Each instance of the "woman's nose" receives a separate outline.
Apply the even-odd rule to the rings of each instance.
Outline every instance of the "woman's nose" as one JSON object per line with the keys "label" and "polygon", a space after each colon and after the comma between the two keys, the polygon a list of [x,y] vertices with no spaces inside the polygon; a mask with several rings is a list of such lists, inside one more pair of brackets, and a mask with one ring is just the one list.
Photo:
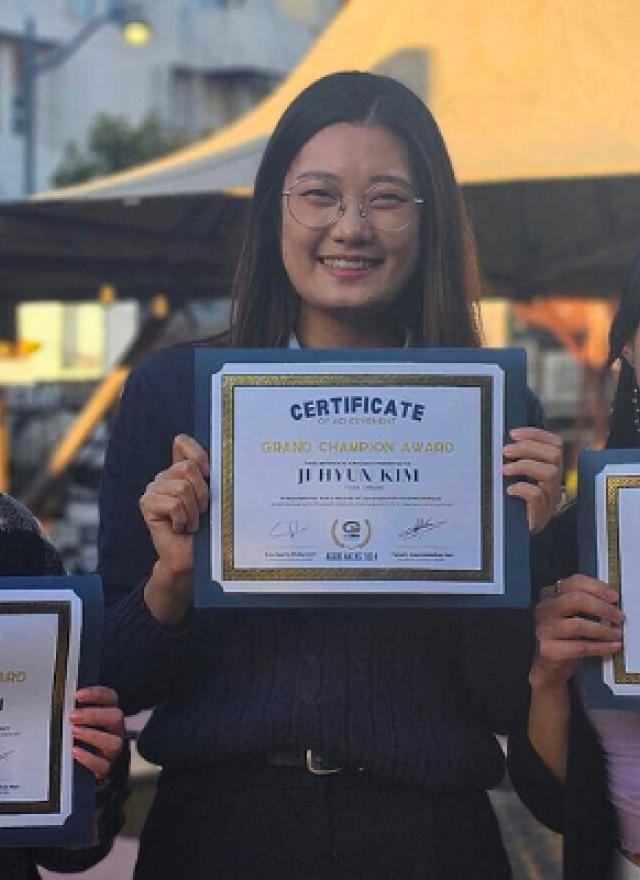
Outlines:
{"label": "woman's nose", "polygon": [[373,234],[372,228],[361,204],[354,198],[350,199],[345,196],[337,221],[331,226],[331,235],[334,240],[369,240]]}

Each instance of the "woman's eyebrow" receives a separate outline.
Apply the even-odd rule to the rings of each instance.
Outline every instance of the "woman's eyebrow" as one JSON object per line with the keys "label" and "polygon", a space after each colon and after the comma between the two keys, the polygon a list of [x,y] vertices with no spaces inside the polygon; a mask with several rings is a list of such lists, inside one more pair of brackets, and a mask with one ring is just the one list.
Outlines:
{"label": "woman's eyebrow", "polygon": [[369,179],[374,183],[380,182],[385,183],[400,183],[406,185],[411,185],[409,180],[405,177],[406,176],[386,173],[374,175]]}
{"label": "woman's eyebrow", "polygon": [[319,170],[310,170],[300,173],[296,178],[296,180],[308,179],[325,178],[333,180],[339,183],[340,179],[339,176],[334,174],[327,171]]}
{"label": "woman's eyebrow", "polygon": [[[410,181],[403,175],[399,174],[381,173],[370,176],[370,183],[400,183],[406,185],[411,185]],[[329,179],[337,183],[341,183],[340,176],[327,171],[319,170],[307,170],[300,173],[295,180],[324,178],[322,179]]]}

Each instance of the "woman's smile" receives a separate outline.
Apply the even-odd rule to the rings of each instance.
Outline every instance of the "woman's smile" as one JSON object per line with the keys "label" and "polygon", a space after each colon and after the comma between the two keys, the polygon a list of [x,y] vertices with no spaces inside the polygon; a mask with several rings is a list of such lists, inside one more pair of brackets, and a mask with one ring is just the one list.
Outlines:
{"label": "woman's smile", "polygon": [[317,258],[317,262],[334,278],[345,281],[359,280],[369,276],[377,269],[383,265],[384,259],[379,257],[359,256],[322,255]]}

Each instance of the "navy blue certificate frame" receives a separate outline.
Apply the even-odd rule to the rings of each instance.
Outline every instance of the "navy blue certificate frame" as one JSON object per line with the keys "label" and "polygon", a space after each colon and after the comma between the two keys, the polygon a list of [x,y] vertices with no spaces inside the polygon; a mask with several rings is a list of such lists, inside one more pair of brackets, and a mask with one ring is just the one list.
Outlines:
{"label": "navy blue certificate frame", "polygon": [[[580,571],[597,579],[597,540],[596,517],[596,478],[606,465],[615,464],[632,464],[640,466],[640,449],[610,449],[602,451],[587,450],[581,453],[579,459],[578,532]],[[580,684],[585,703],[593,708],[640,709],[640,697],[614,694],[603,679],[603,664],[599,658],[589,658],[583,662],[581,669]]]}
{"label": "navy blue certificate frame", "polygon": [[[72,576],[0,577],[0,603],[3,591],[12,590],[28,591],[37,590],[71,590],[82,600],[82,624],[78,676],[78,688],[99,683],[103,625],[103,598],[100,578],[96,575]],[[89,770],[74,760],[73,771],[72,811],[64,824],[57,826],[25,826],[18,828],[0,828],[0,847],[31,847],[86,845],[93,843],[94,826],[95,778]]]}
{"label": "navy blue certificate frame", "polygon": [[[210,523],[209,515],[203,516],[195,542],[195,606],[200,607],[292,607],[335,608],[341,607],[386,608],[426,607],[431,608],[523,608],[529,605],[531,593],[529,563],[529,537],[525,503],[520,499],[504,496],[505,593],[500,595],[472,595],[389,593],[381,594],[367,593],[285,594],[227,593],[211,576]],[[230,349],[201,347],[195,349],[195,437],[206,450],[210,448],[211,376],[227,363],[445,363],[496,364],[503,369],[505,377],[505,443],[509,442],[509,430],[526,424],[526,352],[521,349],[457,349],[437,348],[333,350],[301,349]]]}

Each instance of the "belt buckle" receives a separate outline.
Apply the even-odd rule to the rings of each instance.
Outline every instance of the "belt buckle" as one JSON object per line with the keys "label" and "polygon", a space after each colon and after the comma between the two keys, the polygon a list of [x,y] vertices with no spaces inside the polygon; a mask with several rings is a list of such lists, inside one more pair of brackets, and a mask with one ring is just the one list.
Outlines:
{"label": "belt buckle", "polygon": [[330,775],[342,772],[343,768],[341,767],[323,766],[323,757],[311,749],[306,749],[305,753],[306,759],[306,767],[309,772],[315,775],[322,776]]}

